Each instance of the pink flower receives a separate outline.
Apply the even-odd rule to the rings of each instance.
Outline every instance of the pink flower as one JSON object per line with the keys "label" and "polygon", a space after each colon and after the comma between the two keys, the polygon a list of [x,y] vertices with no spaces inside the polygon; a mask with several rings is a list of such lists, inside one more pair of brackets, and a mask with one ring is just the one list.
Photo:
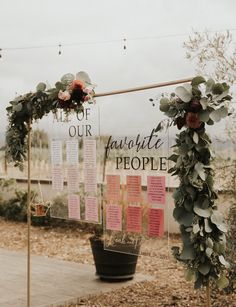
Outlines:
{"label": "pink flower", "polygon": [[61,89],[58,94],[58,98],[63,101],[67,101],[70,100],[71,96],[69,92],[68,91],[64,91],[64,93]]}

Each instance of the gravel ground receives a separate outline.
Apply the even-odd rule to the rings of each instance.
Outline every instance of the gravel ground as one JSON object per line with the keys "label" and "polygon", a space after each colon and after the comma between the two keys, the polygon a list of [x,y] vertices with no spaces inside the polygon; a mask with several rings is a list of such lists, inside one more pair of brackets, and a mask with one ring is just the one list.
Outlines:
{"label": "gravel ground", "polygon": [[[116,291],[89,297],[80,298],[77,303],[70,305],[70,307],[83,306],[90,307],[88,306],[100,307],[104,306],[115,307],[137,307],[176,306],[186,307],[189,306],[205,306],[205,291],[195,291],[192,284],[185,281],[184,276],[184,270],[180,264],[176,262],[168,252],[168,247],[167,240],[165,239],[157,242],[156,251],[156,255],[139,257],[137,271],[154,276],[155,281],[138,283],[128,286]],[[93,264],[93,259],[88,238],[90,235],[83,232],[76,227],[56,228],[32,227],[31,233],[32,243],[31,249],[33,254],[44,255],[78,263]],[[1,234],[0,247],[12,250],[26,250],[27,244],[27,226],[21,223],[7,222],[1,219],[0,222],[0,232]],[[236,294],[226,295],[222,292],[215,292],[212,295],[212,307],[222,307],[227,306],[232,307],[236,306]],[[174,238],[170,238],[170,246],[178,244],[178,239]]]}

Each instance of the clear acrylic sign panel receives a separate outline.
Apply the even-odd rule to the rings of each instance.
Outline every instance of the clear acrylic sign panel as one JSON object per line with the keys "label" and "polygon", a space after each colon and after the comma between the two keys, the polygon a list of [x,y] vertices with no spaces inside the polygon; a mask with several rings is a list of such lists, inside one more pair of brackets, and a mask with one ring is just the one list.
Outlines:
{"label": "clear acrylic sign panel", "polygon": [[101,223],[101,180],[100,171],[101,167],[100,152],[100,120],[99,107],[96,105],[85,104],[83,112],[76,114],[76,113],[66,116],[62,110],[58,110],[57,114],[52,116],[52,121],[47,120],[48,149],[47,147],[48,160],[47,175],[44,173],[50,181],[50,187],[40,184],[43,197],[50,200],[50,213],[51,217],[63,219],[67,219],[92,223]]}
{"label": "clear acrylic sign panel", "polygon": [[[134,113],[131,121],[125,131],[124,126],[117,124],[122,122],[123,112],[116,112],[116,117],[113,124],[117,126],[116,135],[108,135],[104,145],[105,149],[105,160],[103,173],[104,179],[103,210],[104,244],[104,248],[108,250],[131,254],[158,255],[160,246],[164,245],[168,245],[169,231],[169,222],[170,182],[170,177],[168,174],[169,162],[167,158],[169,155],[169,132],[166,128],[161,131],[154,131],[161,120],[158,107],[149,105],[146,100],[143,105],[136,105],[135,109],[136,117]],[[136,96],[132,94],[130,100],[126,102],[126,109],[132,109],[132,99]],[[145,119],[145,126],[140,125],[139,111]],[[143,113],[144,108],[153,115],[149,118]],[[132,132],[130,131],[129,127],[133,127]]]}

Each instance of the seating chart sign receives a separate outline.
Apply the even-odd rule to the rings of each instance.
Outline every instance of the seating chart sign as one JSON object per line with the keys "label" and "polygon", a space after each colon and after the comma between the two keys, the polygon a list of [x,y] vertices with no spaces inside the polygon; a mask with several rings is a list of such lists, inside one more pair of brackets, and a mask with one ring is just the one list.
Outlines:
{"label": "seating chart sign", "polygon": [[168,191],[169,187],[168,180],[169,135],[167,130],[157,131],[151,127],[145,134],[138,131],[136,135],[122,136],[108,136],[105,144],[106,162],[104,168],[104,199],[103,206],[104,234],[105,240],[104,249],[131,254],[151,254],[155,248],[158,253],[157,240],[167,240],[168,234]]}
{"label": "seating chart sign", "polygon": [[99,133],[100,129],[99,108],[95,105],[87,104],[82,112],[68,117],[63,116],[55,118],[52,129],[52,134],[50,142],[51,162],[51,172],[52,190],[58,200],[51,205],[51,216],[57,218],[71,219],[93,223],[101,223],[101,186],[100,173],[101,163],[99,151],[100,149],[100,137]]}

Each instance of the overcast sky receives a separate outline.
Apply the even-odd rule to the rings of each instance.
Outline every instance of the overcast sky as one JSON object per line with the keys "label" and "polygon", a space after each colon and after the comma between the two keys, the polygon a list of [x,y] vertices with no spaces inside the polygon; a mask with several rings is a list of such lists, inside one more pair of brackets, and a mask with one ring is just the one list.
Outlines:
{"label": "overcast sky", "polygon": [[[36,84],[43,81],[53,85],[64,74],[68,72],[75,73],[81,70],[87,71],[93,82],[97,84],[96,92],[108,91],[191,77],[194,75],[194,65],[185,59],[185,52],[182,46],[193,28],[199,31],[212,30],[236,29],[236,0],[181,0],[177,1],[171,0],[71,0],[64,1],[60,0],[0,0],[0,48],[2,48],[0,63],[0,108],[1,116],[0,129],[4,130],[7,122],[5,112],[8,101],[15,97],[16,93],[21,94],[35,89]],[[169,90],[165,88],[160,91],[148,91],[126,95],[98,98],[97,103],[101,106],[102,132],[110,134],[120,129],[122,131],[129,130],[130,132],[144,129],[158,120],[158,109],[153,108],[147,99],[159,92]],[[46,48],[24,49],[10,49],[33,46],[53,46]],[[62,43],[61,56],[57,46]],[[73,46],[62,46],[69,43]]]}

